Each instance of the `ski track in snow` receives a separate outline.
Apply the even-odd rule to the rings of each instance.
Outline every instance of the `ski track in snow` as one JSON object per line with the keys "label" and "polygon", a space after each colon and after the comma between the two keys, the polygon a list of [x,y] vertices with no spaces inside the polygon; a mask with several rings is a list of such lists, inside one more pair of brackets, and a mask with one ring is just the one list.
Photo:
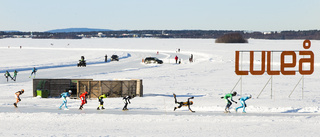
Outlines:
{"label": "ski track in snow", "polygon": [[[47,64],[40,65],[36,67],[38,69],[36,70],[50,69],[55,68],[59,68],[68,67],[77,66],[77,63],[66,63],[68,64],[60,63],[64,65],[45,65]],[[0,73],[5,73],[7,71],[12,72],[16,70],[19,72],[20,71],[29,71],[33,69],[33,67],[24,68],[18,67],[18,69],[14,69],[10,68],[11,69],[0,70]],[[91,62],[86,62],[87,64],[85,65],[90,65],[103,64],[108,63],[112,60],[110,59],[108,59],[108,62],[101,61]],[[119,59],[125,59],[131,57],[131,56],[128,52],[127,56],[120,56]]]}

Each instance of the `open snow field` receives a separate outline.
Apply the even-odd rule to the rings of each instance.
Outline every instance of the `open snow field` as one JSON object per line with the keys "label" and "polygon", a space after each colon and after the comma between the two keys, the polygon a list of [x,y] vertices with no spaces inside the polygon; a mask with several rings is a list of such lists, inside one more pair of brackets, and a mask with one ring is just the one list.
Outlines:
{"label": "open snow field", "polygon": [[[239,84],[234,90],[240,93],[233,99],[239,102],[240,94],[245,95],[252,94],[253,98],[246,101],[247,105],[246,114],[240,113],[235,113],[234,108],[241,105],[233,103],[230,114],[223,113],[226,102],[219,98],[230,92],[241,76],[235,75],[235,51],[242,50],[281,50],[286,51],[290,50],[305,51],[302,45],[303,40],[258,40],[250,39],[248,44],[216,44],[213,39],[87,39],[77,40],[25,39],[0,39],[0,71],[2,75],[0,81],[0,136],[151,136],[300,136],[320,136],[319,130],[320,126],[320,82],[320,41],[311,41],[311,50],[314,54],[314,74],[304,76],[304,85],[302,93],[302,83],[298,84],[290,98],[288,97],[302,76],[298,73],[294,76],[273,76],[272,91],[269,83],[258,98],[257,97],[270,77],[266,74],[257,76],[250,75],[242,77],[242,90]],[[58,98],[51,98],[45,99],[32,96],[32,80],[29,76],[33,67],[39,68],[35,78],[92,78],[96,80],[129,79],[143,79],[144,97],[135,97],[128,106],[129,110],[125,112],[121,110],[123,106],[122,98],[104,98],[106,110],[101,111],[95,110],[99,104],[97,99],[89,100],[82,111],[78,109],[80,105],[80,100],[68,99],[69,110],[57,110],[63,101]],[[194,96],[194,104],[190,107],[196,112],[192,113],[185,107],[172,111],[175,106],[172,93],[176,93],[178,101],[186,101],[188,97]],[[164,61],[163,65],[147,65],[142,63],[142,59],[148,56],[155,56]],[[7,81],[3,75],[7,69],[12,75],[14,70],[19,70],[16,83],[11,80]],[[15,101],[14,93],[21,89],[25,90],[17,109],[12,105]],[[105,53],[110,58],[113,53],[120,56],[120,62],[104,62]],[[88,66],[84,68],[75,67],[81,56],[85,56]],[[280,68],[279,55],[274,55],[274,68]],[[181,59],[182,63],[178,65],[173,61],[176,55]],[[196,62],[189,63],[188,59],[192,53]],[[249,59],[242,61],[245,70],[248,65]],[[256,57],[255,62],[259,63],[262,58]],[[176,52],[178,48],[182,49],[180,53]],[[297,61],[301,58],[297,53]]]}

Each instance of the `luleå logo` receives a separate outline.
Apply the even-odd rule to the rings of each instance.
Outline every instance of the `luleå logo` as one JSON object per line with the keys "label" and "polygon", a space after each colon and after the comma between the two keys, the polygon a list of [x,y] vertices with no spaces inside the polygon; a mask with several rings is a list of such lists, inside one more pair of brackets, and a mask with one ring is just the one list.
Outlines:
{"label": "lule\u00e5 logo", "polygon": [[[235,73],[238,75],[248,75],[249,73],[253,75],[263,75],[266,71],[268,75],[280,75],[280,73],[283,75],[295,75],[297,71],[298,72],[302,75],[311,75],[314,71],[314,53],[311,51],[277,51],[273,50],[275,51],[235,51]],[[239,63],[240,59],[240,53],[244,54],[245,53],[249,53],[250,55],[250,70],[242,70],[242,64]],[[261,52],[261,59],[260,70],[254,70],[254,53],[258,53]],[[276,69],[272,60],[274,52],[281,53],[279,57],[280,61],[280,67],[279,65]],[[308,50],[311,46],[311,41],[309,40],[304,40],[303,45],[303,49]],[[299,59],[299,63],[297,65],[297,56],[302,58]],[[294,68],[298,68],[298,70],[293,70]],[[267,55],[267,63],[266,60],[266,53]],[[285,61],[289,59],[290,61]],[[266,67],[266,63],[267,65],[267,70]],[[298,67],[296,66],[299,65]]]}

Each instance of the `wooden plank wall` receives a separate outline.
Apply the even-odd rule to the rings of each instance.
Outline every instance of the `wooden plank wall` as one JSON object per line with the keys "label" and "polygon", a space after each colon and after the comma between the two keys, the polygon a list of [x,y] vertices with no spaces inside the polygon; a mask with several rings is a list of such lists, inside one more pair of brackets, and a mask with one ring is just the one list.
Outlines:
{"label": "wooden plank wall", "polygon": [[87,90],[90,94],[89,93],[89,98],[98,98],[100,95],[105,94],[109,94],[109,97],[123,97],[128,95],[133,96],[138,96],[142,97],[143,95],[143,89],[142,80],[138,79],[130,80],[108,80],[100,81],[89,79],[33,79],[33,96],[36,97],[37,93],[36,94],[37,89],[46,90],[50,91],[49,92],[49,97],[60,97],[60,94],[70,89],[73,90],[76,90],[76,93],[73,91],[71,98],[79,98],[79,96]]}
{"label": "wooden plank wall", "polygon": [[143,95],[141,91],[142,91],[142,80],[116,80],[100,81],[96,81],[92,80],[94,81],[78,81],[78,96],[79,96],[87,90],[90,93],[89,98],[98,98],[100,95],[105,94],[109,94],[109,97],[123,97],[129,95],[139,96],[142,97]]}

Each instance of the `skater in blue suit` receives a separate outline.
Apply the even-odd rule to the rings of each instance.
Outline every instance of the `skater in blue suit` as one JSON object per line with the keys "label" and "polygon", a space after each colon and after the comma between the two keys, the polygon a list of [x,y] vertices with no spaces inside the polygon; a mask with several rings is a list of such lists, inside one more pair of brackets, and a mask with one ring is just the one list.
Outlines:
{"label": "skater in blue suit", "polygon": [[61,94],[62,99],[63,97],[63,102],[61,106],[60,105],[59,109],[62,109],[62,106],[65,105],[65,109],[68,109],[67,105],[67,101],[66,97],[70,97],[72,92],[70,89],[69,92],[65,92]]}
{"label": "skater in blue suit", "polygon": [[235,109],[236,113],[239,108],[243,108],[243,112],[241,113],[246,113],[245,109],[247,106],[245,102],[247,100],[251,98],[253,96],[249,95],[250,96],[246,96],[239,98],[240,102],[242,106],[240,106],[236,108]]}
{"label": "skater in blue suit", "polygon": [[30,79],[33,74],[34,74],[34,78],[35,78],[37,70],[35,67],[32,69],[31,75],[29,77]]}

